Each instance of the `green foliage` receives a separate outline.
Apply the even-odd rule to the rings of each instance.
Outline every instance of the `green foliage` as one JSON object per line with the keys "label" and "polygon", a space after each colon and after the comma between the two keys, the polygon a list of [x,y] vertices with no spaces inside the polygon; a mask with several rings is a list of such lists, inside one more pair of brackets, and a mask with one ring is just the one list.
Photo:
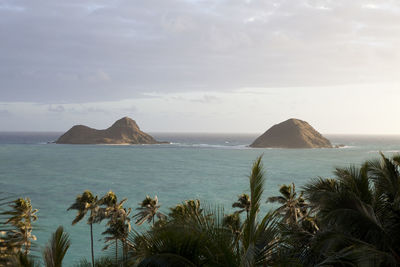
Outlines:
{"label": "green foliage", "polygon": [[224,216],[223,222],[223,226],[229,228],[235,235],[235,233],[240,234],[241,232],[241,222],[240,217],[238,213],[232,213],[234,214],[229,214]]}
{"label": "green foliage", "polygon": [[181,204],[179,204],[172,208],[170,208],[170,213],[168,214],[171,219],[179,220],[180,219],[184,219],[191,216],[199,216],[203,211],[203,210],[200,206],[200,200],[196,199],[197,200],[187,200],[185,201]]}
{"label": "green foliage", "polygon": [[29,198],[19,198],[14,201],[10,202],[9,206],[12,210],[8,210],[1,213],[1,215],[9,217],[4,223],[6,225],[8,224],[12,226],[12,228],[5,232],[6,236],[2,238],[7,245],[8,249],[11,249],[11,253],[19,253],[24,247],[24,256],[28,255],[31,245],[31,240],[36,240],[36,236],[32,234],[32,222],[37,221],[37,214],[38,210],[32,208],[31,202]]}
{"label": "green foliage", "polygon": [[151,221],[154,227],[155,221],[155,217],[158,217],[159,219],[163,219],[164,215],[157,210],[161,207],[159,206],[157,195],[153,198],[152,198],[147,195],[144,200],[140,203],[139,202],[140,207],[136,209],[140,211],[132,217],[136,219],[136,225],[141,225],[145,222],[151,223]]}
{"label": "green foliage", "polygon": [[367,162],[359,168],[352,166],[348,168],[338,168],[335,172],[336,180],[318,178],[305,186],[305,193],[319,221],[319,229],[310,240],[308,246],[310,251],[319,256],[319,264],[353,266],[396,266],[400,264],[400,206],[400,167],[397,156],[390,159],[381,154],[381,159]]}
{"label": "green foliage", "polygon": [[303,192],[298,197],[296,192],[294,182],[290,185],[282,185],[280,189],[281,196],[268,197],[267,202],[274,203],[278,203],[282,205],[275,211],[280,214],[284,223],[289,224],[297,224],[299,220],[306,216],[307,210],[307,206],[303,197]]}
{"label": "green foliage", "polygon": [[59,226],[56,231],[57,232],[53,233],[49,243],[44,250],[43,254],[44,262],[46,267],[61,267],[63,259],[68,250],[70,246],[70,241],[69,236],[64,230],[62,226]]}
{"label": "green foliage", "polygon": [[273,256],[276,252],[278,244],[277,218],[274,212],[270,212],[265,215],[261,222],[258,222],[258,213],[259,213],[264,186],[265,178],[262,163],[262,155],[254,161],[249,179],[250,189],[250,211],[248,217],[245,222],[243,228],[243,233],[241,238],[243,250],[241,257],[241,266],[250,266],[271,264],[273,260]]}
{"label": "green foliage", "polygon": [[[132,217],[139,226],[145,222],[151,223],[151,227],[140,233],[131,229],[130,220],[131,209],[123,208],[126,198],[119,202],[114,192],[110,191],[99,200],[89,191],[84,191],[69,208],[77,210],[77,215],[72,224],[79,222],[89,213],[87,222],[92,229],[92,224],[107,220],[105,232],[106,249],[110,245],[115,248],[115,261],[108,257],[95,260],[92,252],[92,265],[83,259],[77,266],[339,266],[400,266],[400,154],[387,159],[382,153],[380,159],[366,162],[358,167],[352,165],[346,168],[337,168],[334,172],[334,178],[315,178],[303,187],[304,191],[298,194],[294,184],[282,185],[279,190],[280,195],[269,197],[267,201],[281,204],[276,210],[259,217],[265,182],[262,157],[258,157],[253,163],[249,177],[249,194],[241,194],[231,207],[239,209],[231,214],[225,214],[222,208],[205,205],[198,200],[187,200],[169,209],[168,215],[164,215],[159,211],[160,207],[157,196],[153,198],[148,196],[139,204],[138,213]],[[36,211],[32,207],[29,199],[19,199],[12,202],[0,202],[0,208],[8,204],[10,209],[0,212],[0,218],[4,220],[0,237],[0,265],[9,266],[36,266],[37,262],[28,255],[30,241],[35,238],[31,233],[32,228],[31,223],[36,220]],[[60,226],[53,235],[43,253],[45,266],[60,266],[70,244],[68,236]],[[122,250],[122,255],[118,256],[118,250]]]}
{"label": "green foliage", "polygon": [[12,233],[13,227],[12,225],[7,225],[4,223],[8,220],[8,216],[3,213],[8,210],[10,202],[11,197],[3,193],[1,193],[0,204],[0,265],[7,265],[10,259],[10,256],[17,254],[20,249],[19,247],[15,247],[9,238],[10,234]]}
{"label": "green foliage", "polygon": [[[116,266],[111,259],[111,258],[105,256],[97,259],[96,260],[94,266],[97,267],[116,267]],[[85,259],[83,259],[74,267],[90,267],[93,265]]]}
{"label": "green foliage", "polygon": [[233,203],[232,206],[234,208],[239,208],[239,212],[238,210],[237,213],[247,212],[246,213],[247,218],[250,210],[251,205],[251,201],[249,195],[244,193],[238,196],[238,201]]}
{"label": "green foliage", "polygon": [[[278,245],[277,217],[273,212],[269,213],[259,222],[258,218],[263,190],[264,178],[260,156],[254,163],[249,179],[250,189],[250,195],[242,194],[234,207],[241,208],[239,212],[229,215],[224,214],[223,209],[202,207],[199,200],[189,200],[170,209],[168,216],[160,227],[154,227],[142,234],[135,233],[130,239],[132,246],[135,250],[134,261],[140,266],[250,266],[272,264]],[[245,222],[241,223],[239,214],[244,211],[248,212]]]}
{"label": "green foliage", "polygon": [[[173,217],[168,218],[165,225],[161,227],[154,227],[142,234],[135,233],[130,240],[135,250],[134,260],[141,266],[199,266],[203,265],[212,266],[237,266],[236,257],[232,248],[234,244],[233,235],[226,228],[222,226],[223,216],[223,211],[218,208],[200,208],[199,202],[189,202],[188,203],[196,204],[197,208],[193,209],[191,204],[181,209],[191,212],[185,212]],[[177,215],[176,211],[171,213]]]}
{"label": "green foliage", "polygon": [[127,250],[127,246],[126,242],[128,235],[131,230],[130,218],[129,216],[131,211],[130,207],[129,209],[124,208],[123,205],[127,199],[124,199],[118,203],[117,197],[114,192],[110,191],[98,202],[102,205],[105,205],[105,208],[102,208],[103,211],[99,220],[108,219],[107,228],[102,234],[106,235],[105,242],[108,243],[102,250],[108,249],[111,244],[115,244],[115,264],[118,264],[118,239],[122,242],[123,257],[123,261],[126,261]]}
{"label": "green foliage", "polygon": [[67,209],[70,210],[77,210],[77,215],[73,221],[72,224],[73,225],[82,220],[86,215],[90,210],[90,214],[89,217],[87,221],[88,224],[93,224],[95,221],[97,216],[96,212],[98,209],[98,203],[97,199],[98,197],[93,195],[89,190],[85,190],[82,195],[78,195],[76,198],[75,202]]}
{"label": "green foliage", "polygon": [[18,267],[34,267],[39,266],[39,265],[33,257],[20,252],[21,253],[19,253],[11,258],[9,264],[9,266]]}
{"label": "green foliage", "polygon": [[75,218],[72,222],[72,226],[73,225],[82,220],[89,211],[90,211],[89,217],[87,222],[90,226],[91,246],[92,262],[92,266],[94,266],[94,261],[93,238],[93,223],[99,222],[99,218],[98,213],[99,210],[98,197],[93,195],[89,190],[85,190],[82,195],[77,195],[75,202],[67,209],[69,210],[74,209],[72,210],[77,210],[77,214]]}

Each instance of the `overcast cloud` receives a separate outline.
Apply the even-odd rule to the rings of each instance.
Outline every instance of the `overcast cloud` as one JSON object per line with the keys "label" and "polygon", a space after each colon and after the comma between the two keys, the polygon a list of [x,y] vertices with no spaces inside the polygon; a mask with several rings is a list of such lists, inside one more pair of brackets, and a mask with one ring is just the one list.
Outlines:
{"label": "overcast cloud", "polygon": [[[150,100],[165,95],[180,97],[182,93],[197,95],[200,91],[201,97],[194,99],[187,97],[188,102],[204,105],[208,103],[220,104],[221,96],[246,88],[265,88],[264,92],[279,92],[282,88],[289,93],[285,97],[297,97],[303,88],[313,87],[323,91],[336,86],[351,85],[377,85],[365,93],[380,90],[382,84],[390,85],[391,91],[400,83],[400,1],[334,0],[294,0],[290,1],[212,0],[199,1],[191,0],[130,0],[124,1],[110,0],[100,1],[71,0],[65,1],[43,0],[0,0],[0,121],[5,128],[15,129],[5,122],[27,108],[24,118],[28,118],[29,106],[45,106],[49,121],[57,114],[69,112],[72,117],[63,124],[71,123],[78,109],[74,105],[91,103],[92,110],[86,110],[88,119],[105,110],[116,119],[124,111],[112,111],[121,101],[146,99],[151,108],[156,102]],[[135,108],[127,112],[134,116],[141,111]],[[215,115],[216,121],[224,119]],[[54,129],[49,122],[48,130]],[[356,99],[360,95],[350,94]]]}

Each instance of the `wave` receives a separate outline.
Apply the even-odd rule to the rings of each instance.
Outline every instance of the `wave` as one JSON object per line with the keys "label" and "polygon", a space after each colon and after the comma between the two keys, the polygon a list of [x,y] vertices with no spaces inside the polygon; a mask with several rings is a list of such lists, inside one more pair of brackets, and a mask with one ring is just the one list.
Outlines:
{"label": "wave", "polygon": [[248,145],[230,145],[212,144],[200,143],[196,144],[182,143],[173,143],[169,144],[172,145],[180,147],[184,147],[201,148],[211,148],[228,149],[249,149]]}
{"label": "wave", "polygon": [[[202,148],[214,148],[235,149],[244,149],[249,148],[247,144],[231,145],[233,144],[218,144],[196,143],[187,143],[173,142],[169,142],[171,143],[153,144],[83,144],[81,145],[96,146],[147,146],[174,147],[192,147],[197,148],[195,147]],[[37,145],[42,145],[55,144],[54,142],[38,142]],[[65,145],[70,145],[68,144],[62,144]]]}
{"label": "wave", "polygon": [[379,152],[386,153],[400,153],[400,150],[371,150],[367,152],[370,153],[381,153]]}
{"label": "wave", "polygon": [[337,149],[345,149],[354,148],[357,146],[345,145],[343,146],[337,147]]}

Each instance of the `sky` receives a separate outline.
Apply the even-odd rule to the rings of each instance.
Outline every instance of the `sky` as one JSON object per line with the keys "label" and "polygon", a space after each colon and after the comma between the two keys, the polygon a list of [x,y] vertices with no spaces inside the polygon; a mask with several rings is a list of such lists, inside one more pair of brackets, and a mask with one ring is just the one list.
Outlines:
{"label": "sky", "polygon": [[136,120],[142,130],[150,132],[220,132],[261,133],[273,125],[289,118],[298,118],[307,121],[322,133],[365,134],[400,134],[400,0],[263,0],[103,0],[0,0],[0,131],[65,131],[77,123],[100,129],[108,128],[116,119],[127,116]]}

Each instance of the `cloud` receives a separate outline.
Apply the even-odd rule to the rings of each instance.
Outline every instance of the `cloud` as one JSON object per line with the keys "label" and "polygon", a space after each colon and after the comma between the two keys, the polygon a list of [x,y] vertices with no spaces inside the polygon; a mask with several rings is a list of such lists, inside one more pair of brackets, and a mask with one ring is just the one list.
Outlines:
{"label": "cloud", "polygon": [[354,85],[323,87],[301,87],[297,88],[283,87],[278,90],[267,88],[244,88],[233,93],[216,91],[207,93],[201,92],[159,93],[146,97],[113,101],[59,104],[61,103],[46,104],[22,102],[0,103],[0,130],[15,131],[64,131],[77,124],[81,124],[100,129],[106,128],[119,118],[126,116],[131,117],[137,121],[143,130],[154,132],[256,132],[261,133],[274,124],[292,117],[300,118],[309,122],[324,133],[361,133],[365,134],[384,133],[400,133],[400,125],[395,124],[397,113],[397,103],[400,96],[399,86],[384,84],[374,85]]}
{"label": "cloud", "polygon": [[110,75],[107,73],[101,70],[99,70],[95,72],[87,77],[88,81],[93,83],[104,82],[110,82],[111,80]]}
{"label": "cloud", "polygon": [[7,116],[11,115],[10,114],[10,112],[8,110],[0,109],[0,117]]}
{"label": "cloud", "polygon": [[113,1],[107,0],[58,1],[48,0],[29,1],[0,0],[0,37],[2,41],[0,52],[0,79],[2,83],[2,101],[20,101],[48,103],[65,103],[115,101],[127,98],[138,98],[149,92],[159,93],[201,91],[205,93],[216,91],[230,91],[245,87],[277,88],[281,87],[324,86],[358,83],[400,82],[397,71],[400,67],[400,7],[400,2],[388,0],[354,1],[339,0],[257,1],[198,1],[170,0],[166,1],[146,0]]}
{"label": "cloud", "polygon": [[3,1],[1,2],[0,3],[0,11],[22,12],[26,9],[23,7],[7,1]]}
{"label": "cloud", "polygon": [[195,98],[190,100],[191,102],[206,103],[219,102],[222,100],[219,97],[211,95],[204,95],[200,98]]}
{"label": "cloud", "polygon": [[48,111],[51,112],[57,112],[57,113],[61,112],[65,112],[65,110],[64,106],[60,105],[49,105],[48,107]]}

